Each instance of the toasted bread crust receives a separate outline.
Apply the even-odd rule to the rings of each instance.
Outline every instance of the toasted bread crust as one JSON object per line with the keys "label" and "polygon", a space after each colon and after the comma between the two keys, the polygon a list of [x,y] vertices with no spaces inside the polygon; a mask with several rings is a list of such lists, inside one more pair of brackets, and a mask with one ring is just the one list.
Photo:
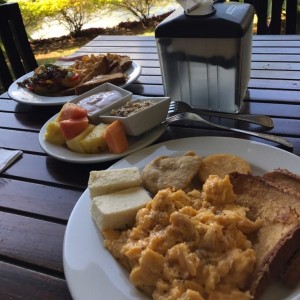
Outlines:
{"label": "toasted bread crust", "polygon": [[285,266],[285,267],[283,271],[280,275],[280,277],[283,283],[290,288],[295,288],[298,283],[299,285],[300,279],[300,249],[298,249],[291,257]]}
{"label": "toasted bread crust", "polygon": [[263,179],[267,181],[271,185],[275,186],[283,191],[300,197],[300,176],[289,171],[285,169],[277,169],[272,172],[267,173],[263,175]]}
{"label": "toasted bread crust", "polygon": [[[289,171],[285,169],[277,169],[272,172],[267,173],[263,175],[263,179],[267,181],[270,184],[289,194],[296,195],[300,198],[300,176]],[[298,249],[292,256],[286,264],[284,269],[280,275],[280,279],[284,285],[289,286],[287,287],[294,288],[300,281],[300,249]]]}
{"label": "toasted bread crust", "polygon": [[62,96],[75,95],[79,95],[107,82],[114,84],[119,85],[126,83],[127,77],[126,73],[122,73],[118,72],[120,73],[106,74],[97,76],[90,80],[84,83],[78,85],[72,88],[65,90],[59,93]]}
{"label": "toasted bread crust", "polygon": [[262,178],[253,176],[248,174],[231,173],[230,179],[237,197],[236,203],[245,206],[249,207],[248,217],[251,219],[261,218],[264,222],[264,226],[260,229],[257,235],[252,238],[253,247],[257,255],[257,261],[255,269],[249,283],[249,288],[251,293],[256,299],[261,295],[268,285],[271,279],[283,271],[285,265],[290,258],[300,246],[300,225],[299,221],[300,209],[300,198],[296,195],[289,194],[269,183]]}
{"label": "toasted bread crust", "polygon": [[122,73],[115,73],[113,74],[109,74],[101,75],[97,76],[90,80],[86,82],[75,87],[75,95],[79,95],[92,89],[104,83],[109,82],[113,84],[122,84],[126,83],[126,74]]}

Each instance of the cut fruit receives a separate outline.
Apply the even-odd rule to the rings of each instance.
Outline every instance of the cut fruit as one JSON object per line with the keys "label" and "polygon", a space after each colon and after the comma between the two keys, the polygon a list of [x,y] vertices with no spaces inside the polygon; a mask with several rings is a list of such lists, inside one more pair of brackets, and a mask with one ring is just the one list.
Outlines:
{"label": "cut fruit", "polygon": [[66,140],[69,140],[75,137],[81,133],[86,129],[87,129],[89,125],[89,121],[87,116],[77,119],[70,119],[64,120],[59,122],[61,131],[62,131],[62,134]]}
{"label": "cut fruit", "polygon": [[61,131],[60,126],[58,122],[52,121],[53,122],[49,122],[46,128],[45,136],[45,140],[53,144],[61,145],[65,144],[65,139]]}
{"label": "cut fruit", "polygon": [[91,153],[89,154],[99,153],[105,151],[108,147],[106,143],[104,138],[104,134],[106,130],[108,125],[106,124],[101,123],[94,128],[92,132],[87,135],[81,142],[82,145],[85,150],[85,153]]}
{"label": "cut fruit", "polygon": [[58,121],[61,121],[71,119],[80,119],[87,116],[87,111],[83,108],[73,103],[67,102],[69,103],[64,104],[64,105],[59,113],[58,117]]}
{"label": "cut fruit", "polygon": [[129,147],[128,142],[124,127],[122,123],[118,120],[117,120],[107,126],[104,136],[105,141],[107,144],[110,152],[118,154],[123,152]]}
{"label": "cut fruit", "polygon": [[72,139],[68,140],[66,143],[68,148],[73,151],[75,152],[82,153],[86,153],[84,148],[81,143],[82,140],[89,134],[90,134],[95,127],[95,125],[90,124],[84,131]]}

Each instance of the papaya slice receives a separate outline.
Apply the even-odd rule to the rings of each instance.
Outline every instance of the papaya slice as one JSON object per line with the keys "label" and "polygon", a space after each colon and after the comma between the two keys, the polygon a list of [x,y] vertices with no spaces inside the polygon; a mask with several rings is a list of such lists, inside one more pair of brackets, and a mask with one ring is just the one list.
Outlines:
{"label": "papaya slice", "polygon": [[61,121],[71,119],[80,119],[87,116],[87,110],[73,103],[67,102],[69,103],[65,103],[60,112],[58,116],[58,117],[57,121]]}
{"label": "papaya slice", "polygon": [[123,152],[129,147],[128,142],[128,141],[125,130],[122,123],[118,120],[117,120],[112,123],[108,125],[104,134],[104,139],[107,145],[110,152],[118,154]]}
{"label": "papaya slice", "polygon": [[68,119],[60,121],[59,122],[60,127],[63,137],[67,140],[69,140],[80,134],[82,132],[89,126],[89,121],[87,116],[84,117],[75,119]]}

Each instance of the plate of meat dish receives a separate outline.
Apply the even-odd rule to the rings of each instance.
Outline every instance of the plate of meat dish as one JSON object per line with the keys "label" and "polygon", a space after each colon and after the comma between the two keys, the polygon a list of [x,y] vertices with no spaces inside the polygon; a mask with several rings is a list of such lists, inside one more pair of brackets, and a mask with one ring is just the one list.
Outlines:
{"label": "plate of meat dish", "polygon": [[24,75],[15,81],[9,88],[8,93],[11,98],[20,103],[38,106],[42,106],[61,105],[72,100],[79,95],[100,85],[107,82],[117,85],[123,88],[135,81],[141,75],[141,67],[127,56],[123,56],[116,54],[109,54],[87,55],[76,61],[68,67],[64,67],[54,64],[41,65],[36,70]]}
{"label": "plate of meat dish", "polygon": [[[63,260],[65,276],[72,296],[75,300],[98,299],[100,294],[103,299],[178,299],[178,295],[200,299],[237,299],[252,299],[253,293],[258,300],[300,299],[299,273],[300,265],[295,262],[300,254],[299,235],[299,204],[300,160],[298,156],[283,150],[261,143],[241,139],[221,137],[195,137],[169,141],[151,146],[138,151],[120,160],[107,170],[101,171],[92,171],[87,188],[78,201],[70,216],[65,233],[63,249]],[[178,163],[182,157],[197,158],[197,163],[202,168],[201,175],[209,167],[230,170],[235,170],[238,161],[238,173],[233,173],[215,182],[231,182],[220,195],[231,194],[226,192],[232,189],[237,196],[228,206],[215,202],[211,202],[219,209],[215,209],[207,202],[216,201],[218,193],[213,197],[214,176],[208,178],[210,183],[201,190],[189,194],[179,191],[180,198],[170,189],[161,191],[155,196],[150,193],[151,203],[140,210],[133,218],[140,222],[129,225],[126,220],[125,228],[100,230],[100,226],[110,226],[120,221],[121,217],[109,218],[112,211],[126,205],[128,199],[122,191],[115,192],[120,205],[110,208],[110,212],[104,210],[105,199],[113,200],[114,192],[101,191],[100,197],[94,194],[104,188],[105,184],[94,185],[97,176],[105,173],[105,179],[109,178],[109,172],[122,172],[120,182],[124,182],[128,170],[134,169],[142,179],[140,188],[145,188],[144,179],[149,177],[151,182],[161,182],[153,175],[158,172],[143,174],[151,166],[162,167],[162,183],[176,172],[177,182],[185,181],[196,162]],[[206,232],[200,239],[194,237],[189,240],[194,231],[190,221],[196,222],[193,214],[198,204],[193,203],[193,208],[182,205],[185,199],[198,199],[202,201],[199,212],[208,213],[202,221],[209,220],[213,211],[215,220],[225,220],[227,216],[231,221],[223,224],[221,231],[225,236],[236,225],[244,232],[243,236],[230,234],[223,244],[218,244],[218,240],[222,235],[213,222],[207,222],[205,229],[215,229],[208,231],[197,229],[198,234]],[[244,244],[239,250],[248,254],[240,260],[233,257],[211,266],[202,274],[194,266],[204,269],[217,249],[240,243],[247,236],[251,244]],[[171,209],[166,199],[174,201],[179,208],[173,216],[173,223],[164,228],[165,212]],[[188,252],[192,250],[182,245],[192,245],[196,241],[201,242],[210,241],[194,252]],[[242,280],[244,288],[235,289],[229,298],[228,287]],[[247,272],[244,268],[254,250],[258,254]],[[162,235],[178,222],[177,234]],[[160,242],[169,237],[178,239],[180,244]],[[166,278],[176,278],[172,287],[173,298]],[[245,218],[243,222],[235,222],[235,212]],[[197,278],[203,274],[204,286],[200,280],[193,282],[193,277]],[[121,218],[128,217],[130,209],[126,208]],[[259,226],[249,235],[248,226]],[[287,228],[298,232],[298,237],[287,232]],[[166,170],[171,164],[174,168],[173,172],[166,174]],[[184,219],[175,219],[181,214],[190,215]],[[204,264],[197,260],[201,255],[205,256]],[[225,250],[221,256],[226,258],[229,250]],[[160,214],[152,214],[156,206]],[[234,161],[223,159],[227,157],[234,157]],[[158,273],[161,277],[159,282],[155,281]],[[149,230],[143,230],[138,226],[146,226]],[[190,188],[189,184],[195,181],[193,177],[186,187]],[[270,283],[267,283],[268,275],[272,276]],[[128,264],[123,260],[132,257]],[[164,166],[161,162],[164,158],[167,162]],[[130,238],[130,244],[122,244]],[[155,228],[157,234],[150,235]],[[133,181],[134,175],[130,176],[129,181]],[[164,245],[168,245],[164,255]],[[99,219],[98,211],[103,213]],[[173,195],[169,199],[164,195]],[[197,297],[202,293],[203,298]]]}

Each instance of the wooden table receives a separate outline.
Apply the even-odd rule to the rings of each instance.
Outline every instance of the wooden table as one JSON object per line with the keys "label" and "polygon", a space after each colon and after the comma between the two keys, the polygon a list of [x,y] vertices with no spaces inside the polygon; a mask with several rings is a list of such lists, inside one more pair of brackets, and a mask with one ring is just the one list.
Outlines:
{"label": "wooden table", "polygon": [[[60,107],[41,107],[18,104],[5,94],[0,97],[0,147],[11,149],[19,149],[24,152],[22,157],[0,174],[0,299],[71,299],[64,275],[62,260],[62,248],[65,229],[72,209],[86,187],[90,170],[109,168],[115,161],[88,165],[78,165],[60,161],[45,154],[39,145],[38,138],[39,131],[44,123],[52,116],[59,111]],[[252,69],[248,95],[245,101],[247,111],[254,114],[266,114],[273,118],[275,126],[269,133],[285,137],[294,144],[293,153],[300,156],[300,36],[255,36],[253,44]],[[107,52],[126,54],[142,66],[142,76],[128,88],[135,94],[160,96],[164,93],[154,37],[123,36],[99,36],[82,48],[75,54]],[[190,136],[215,135],[251,139],[247,136],[209,128],[187,128],[172,125],[157,142]],[[264,130],[254,125],[238,124],[243,129]],[[252,137],[251,140],[278,146],[274,143]]]}

